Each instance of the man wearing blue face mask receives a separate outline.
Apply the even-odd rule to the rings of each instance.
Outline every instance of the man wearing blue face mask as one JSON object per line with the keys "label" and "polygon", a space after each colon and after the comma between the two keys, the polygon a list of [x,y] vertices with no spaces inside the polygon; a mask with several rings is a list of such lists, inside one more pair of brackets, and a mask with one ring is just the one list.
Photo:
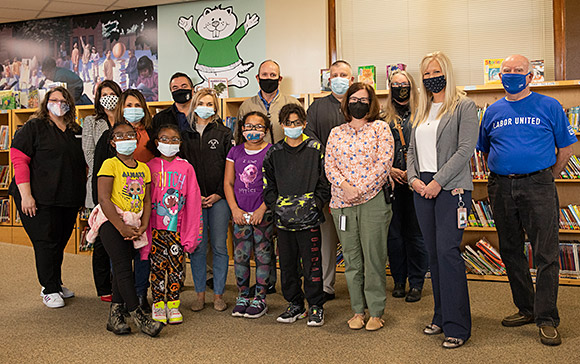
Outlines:
{"label": "man wearing blue face mask", "polygon": [[[305,133],[319,140],[325,147],[327,142],[331,129],[346,122],[343,114],[341,110],[341,102],[347,90],[354,80],[351,65],[347,62],[343,60],[337,60],[330,67],[330,82],[332,93],[325,97],[317,99],[312,103],[308,109],[307,118],[308,122],[305,129]],[[338,239],[333,220],[329,212],[328,207],[324,207],[324,212],[326,221],[321,225],[322,243],[322,265],[324,274],[323,278],[324,282],[324,293],[325,301],[335,299],[335,293],[334,289],[336,269],[336,254]]]}
{"label": "man wearing blue face mask", "polygon": [[[508,274],[514,302],[519,311],[503,319],[501,324],[510,328],[536,322],[541,342],[546,345],[559,345],[562,341],[557,329],[560,320],[557,307],[557,298],[559,279],[559,242],[558,238],[559,218],[559,202],[554,180],[566,165],[572,153],[572,144],[578,141],[569,123],[558,100],[529,91],[532,78],[530,62],[525,56],[513,55],[503,61],[500,74],[507,97],[497,101],[488,108],[481,123],[477,149],[485,153],[491,173],[488,182],[488,192],[499,238],[500,252]],[[536,288],[535,292],[526,257],[523,253],[526,233],[531,243],[537,266]]]}
{"label": "man wearing blue face mask", "polygon": [[274,137],[274,140],[270,140],[270,135],[266,136],[265,140],[273,144],[281,140],[284,136],[283,130],[278,122],[278,116],[280,111],[284,105],[292,103],[300,105],[299,101],[295,98],[287,95],[283,95],[280,91],[280,85],[283,79],[280,73],[280,66],[274,60],[266,60],[260,64],[256,78],[258,82],[260,89],[257,95],[245,100],[240,106],[237,119],[242,120],[243,116],[252,111],[259,111],[266,115],[270,118]]}

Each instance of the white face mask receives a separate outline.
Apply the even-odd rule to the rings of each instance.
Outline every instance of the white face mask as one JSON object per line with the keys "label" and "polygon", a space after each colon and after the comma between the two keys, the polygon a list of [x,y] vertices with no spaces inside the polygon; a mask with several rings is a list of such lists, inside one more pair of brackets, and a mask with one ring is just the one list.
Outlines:
{"label": "white face mask", "polygon": [[168,157],[172,157],[174,156],[179,152],[180,148],[180,144],[168,144],[159,142],[157,148],[162,155]]}

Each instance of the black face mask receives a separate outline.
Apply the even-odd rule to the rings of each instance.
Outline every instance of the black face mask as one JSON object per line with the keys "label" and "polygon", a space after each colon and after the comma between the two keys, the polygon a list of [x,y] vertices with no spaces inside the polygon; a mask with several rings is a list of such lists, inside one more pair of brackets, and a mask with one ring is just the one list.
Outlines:
{"label": "black face mask", "polygon": [[186,103],[190,101],[192,97],[192,90],[190,89],[177,89],[179,90],[172,91],[172,96],[173,100],[177,103],[182,104]]}
{"label": "black face mask", "polygon": [[423,81],[425,88],[429,91],[433,93],[438,93],[442,91],[446,86],[446,79],[444,75],[441,76],[423,79]]}
{"label": "black face mask", "polygon": [[360,101],[356,101],[358,102],[349,102],[348,107],[349,111],[353,118],[358,119],[363,119],[365,115],[367,115],[370,109],[370,104],[364,103]]}
{"label": "black face mask", "polygon": [[259,86],[262,91],[269,94],[269,93],[273,93],[278,87],[279,82],[279,78],[277,79],[264,79],[260,78],[259,81]]}
{"label": "black face mask", "polygon": [[410,86],[399,86],[397,87],[391,87],[392,98],[396,101],[400,103],[403,103],[410,99]]}

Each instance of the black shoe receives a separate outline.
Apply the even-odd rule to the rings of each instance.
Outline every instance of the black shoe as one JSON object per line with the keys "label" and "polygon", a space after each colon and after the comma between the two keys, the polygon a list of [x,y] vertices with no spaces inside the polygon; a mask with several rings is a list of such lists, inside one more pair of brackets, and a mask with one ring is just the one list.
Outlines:
{"label": "black shoe", "polygon": [[510,327],[515,327],[533,323],[535,322],[534,317],[533,315],[525,315],[519,312],[518,313],[505,317],[501,322],[503,326]]}
{"label": "black shoe", "polygon": [[323,295],[323,302],[327,302],[335,299],[335,293],[330,293],[324,292]]}
{"label": "black shoe", "polygon": [[392,293],[392,296],[396,298],[401,298],[405,297],[406,292],[405,291],[405,283],[395,283],[395,285],[394,289]]}
{"label": "black shoe", "polygon": [[421,289],[417,288],[411,288],[407,294],[405,300],[407,302],[416,302],[420,300],[421,298],[421,293],[422,293]]}
{"label": "black shoe", "polygon": [[152,337],[156,336],[160,333],[164,326],[164,324],[160,322],[155,321],[148,315],[144,313],[142,309],[139,306],[136,310],[131,312],[131,315],[135,323],[140,330],[144,333]]}
{"label": "black shoe", "polygon": [[109,317],[107,323],[107,327],[106,325],[107,330],[112,332],[117,335],[130,334],[131,330],[129,326],[126,322],[122,311],[123,311],[124,304],[112,303],[110,307]]}
{"label": "black shoe", "polygon": [[555,346],[560,345],[562,341],[559,333],[556,327],[550,326],[539,326],[539,334],[542,344],[550,346]]}
{"label": "black shoe", "polygon": [[214,281],[213,277],[206,280],[206,285],[209,289],[213,290],[214,288]]}
{"label": "black shoe", "polygon": [[285,312],[284,312],[278,316],[277,321],[283,323],[293,323],[298,319],[302,319],[306,317],[306,310],[303,305],[299,305],[292,303],[290,303],[287,308]]}
{"label": "black shoe", "polygon": [[143,310],[144,313],[151,314],[152,312],[151,304],[148,301],[148,299],[146,295],[144,296],[138,296],[139,303],[139,307]]}
{"label": "black shoe", "polygon": [[319,306],[314,305],[309,308],[308,319],[307,325],[315,327],[324,325],[324,312],[323,308]]}

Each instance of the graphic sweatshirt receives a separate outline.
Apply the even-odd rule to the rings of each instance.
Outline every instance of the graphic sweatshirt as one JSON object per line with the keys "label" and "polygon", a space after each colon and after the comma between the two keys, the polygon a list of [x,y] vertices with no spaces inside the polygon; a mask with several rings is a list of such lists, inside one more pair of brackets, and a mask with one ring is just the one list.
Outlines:
{"label": "graphic sweatshirt", "polygon": [[191,164],[185,160],[178,157],[169,162],[157,157],[147,163],[151,173],[151,190],[152,210],[148,230],[149,246],[141,250],[142,255],[148,256],[151,246],[151,229],[165,230],[180,233],[181,244],[186,252],[191,253],[201,243],[203,226],[202,220],[201,195],[194,170]]}

